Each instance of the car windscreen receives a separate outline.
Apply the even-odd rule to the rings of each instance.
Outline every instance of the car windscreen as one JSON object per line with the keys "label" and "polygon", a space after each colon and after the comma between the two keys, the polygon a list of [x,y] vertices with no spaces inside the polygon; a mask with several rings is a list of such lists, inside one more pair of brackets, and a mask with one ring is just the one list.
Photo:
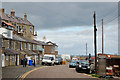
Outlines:
{"label": "car windscreen", "polygon": [[49,60],[53,59],[53,57],[45,56],[42,58],[45,59]]}
{"label": "car windscreen", "polygon": [[76,63],[78,62],[73,60],[69,63]]}
{"label": "car windscreen", "polygon": [[88,64],[90,63],[86,60],[80,60],[79,63],[82,64]]}

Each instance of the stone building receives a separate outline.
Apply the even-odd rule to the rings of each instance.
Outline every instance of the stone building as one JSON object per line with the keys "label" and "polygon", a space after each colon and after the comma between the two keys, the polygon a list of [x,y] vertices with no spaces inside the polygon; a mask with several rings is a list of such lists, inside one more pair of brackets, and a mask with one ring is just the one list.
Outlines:
{"label": "stone building", "polygon": [[58,45],[55,45],[57,44],[50,41],[48,42],[44,45],[44,54],[47,54],[58,55]]}
{"label": "stone building", "polygon": [[5,9],[1,9],[1,19],[2,19],[1,21],[2,25],[0,27],[0,33],[2,37],[1,43],[2,49],[1,51],[2,55],[2,67],[14,65],[18,65],[22,64],[22,60],[26,57],[29,60],[33,58],[35,59],[36,63],[38,63],[39,65],[40,60],[40,56],[44,55],[43,54],[43,50],[42,45],[44,44],[40,41],[34,40],[34,26],[31,22],[27,20],[27,15],[25,12],[24,17],[24,18],[17,17],[15,14],[15,11],[12,9],[10,13],[11,14],[6,14],[5,11]]}

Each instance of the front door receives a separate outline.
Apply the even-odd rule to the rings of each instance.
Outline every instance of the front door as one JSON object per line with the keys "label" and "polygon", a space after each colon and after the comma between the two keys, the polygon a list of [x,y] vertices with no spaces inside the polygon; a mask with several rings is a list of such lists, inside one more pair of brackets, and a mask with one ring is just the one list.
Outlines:
{"label": "front door", "polygon": [[19,65],[19,55],[15,56],[17,57],[17,65]]}
{"label": "front door", "polygon": [[5,67],[5,56],[6,55],[2,54],[2,67]]}

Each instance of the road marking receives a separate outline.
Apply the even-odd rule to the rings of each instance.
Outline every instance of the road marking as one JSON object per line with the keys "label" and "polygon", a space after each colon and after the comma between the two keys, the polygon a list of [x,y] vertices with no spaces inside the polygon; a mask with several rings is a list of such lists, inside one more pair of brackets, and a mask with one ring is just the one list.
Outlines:
{"label": "road marking", "polygon": [[91,75],[84,73],[80,73],[84,75],[91,76],[93,78],[99,79],[100,78],[94,77]]}
{"label": "road marking", "polygon": [[20,77],[20,80],[24,80],[25,77],[32,72],[41,68],[44,68],[49,66],[44,66],[42,67],[36,68],[32,70],[27,72]]}

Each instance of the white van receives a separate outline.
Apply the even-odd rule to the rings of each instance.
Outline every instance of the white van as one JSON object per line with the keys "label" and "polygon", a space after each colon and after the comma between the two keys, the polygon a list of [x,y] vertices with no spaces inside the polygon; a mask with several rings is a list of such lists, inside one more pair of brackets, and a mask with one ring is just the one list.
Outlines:
{"label": "white van", "polygon": [[42,65],[54,65],[55,61],[55,55],[51,55],[45,54],[42,60]]}

